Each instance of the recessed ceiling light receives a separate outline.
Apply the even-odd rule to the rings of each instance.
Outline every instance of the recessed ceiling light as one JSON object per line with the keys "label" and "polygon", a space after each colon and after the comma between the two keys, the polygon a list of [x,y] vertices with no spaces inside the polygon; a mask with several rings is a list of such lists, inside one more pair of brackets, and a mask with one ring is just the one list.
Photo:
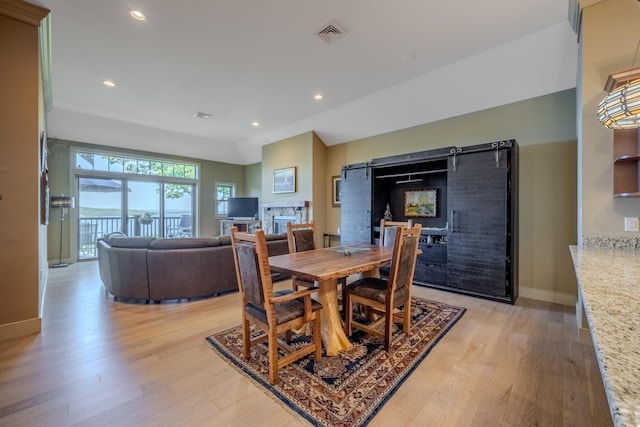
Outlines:
{"label": "recessed ceiling light", "polygon": [[323,95],[321,94],[316,94],[315,96],[314,94],[314,99],[317,100],[321,100],[323,99]]}
{"label": "recessed ceiling light", "polygon": [[105,86],[110,87],[114,87],[116,86],[115,83],[109,80],[104,80],[103,83]]}
{"label": "recessed ceiling light", "polygon": [[194,114],[194,117],[202,119],[207,119],[212,117],[212,115],[208,113],[202,112],[198,112]]}
{"label": "recessed ceiling light", "polygon": [[130,14],[133,18],[137,20],[142,21],[146,20],[146,19],[145,15],[141,12],[137,10],[132,10],[130,13]]}
{"label": "recessed ceiling light", "polygon": [[259,122],[255,121],[253,123],[252,121],[252,126],[254,127],[258,127],[260,126]]}

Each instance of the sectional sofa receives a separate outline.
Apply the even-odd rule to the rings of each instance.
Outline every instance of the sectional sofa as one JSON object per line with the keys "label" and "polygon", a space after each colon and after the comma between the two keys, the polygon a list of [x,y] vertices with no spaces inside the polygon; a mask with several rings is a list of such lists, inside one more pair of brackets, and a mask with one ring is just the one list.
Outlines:
{"label": "sectional sofa", "polygon": [[[186,299],[216,295],[226,292],[238,290],[230,236],[203,238],[182,238],[160,239],[149,237],[129,237],[120,233],[114,233],[97,240],[100,276],[107,291],[117,299],[124,300],[139,300],[159,302],[163,300]],[[288,247],[286,233],[267,236],[269,256],[288,253]],[[288,277],[274,273],[274,280],[282,280]]]}

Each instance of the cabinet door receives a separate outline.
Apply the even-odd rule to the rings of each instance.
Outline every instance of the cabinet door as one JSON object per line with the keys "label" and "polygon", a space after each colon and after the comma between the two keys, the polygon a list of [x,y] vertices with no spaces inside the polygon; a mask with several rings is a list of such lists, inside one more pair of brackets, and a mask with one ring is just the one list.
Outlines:
{"label": "cabinet door", "polygon": [[350,166],[343,169],[341,177],[341,207],[340,240],[342,245],[356,243],[371,242],[371,218],[372,186],[371,169],[365,164]]}
{"label": "cabinet door", "polygon": [[448,283],[450,287],[490,297],[503,298],[508,297],[507,277],[507,240],[508,156],[504,152],[500,154],[500,161],[496,163],[496,150],[457,154],[449,159],[448,182],[448,255]]}

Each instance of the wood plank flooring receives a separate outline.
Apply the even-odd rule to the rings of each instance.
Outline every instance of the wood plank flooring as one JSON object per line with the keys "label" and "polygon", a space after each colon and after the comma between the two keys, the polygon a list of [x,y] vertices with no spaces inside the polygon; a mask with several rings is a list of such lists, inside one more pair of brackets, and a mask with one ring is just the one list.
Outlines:
{"label": "wood plank flooring", "polygon": [[[238,293],[207,299],[144,305],[118,302],[105,292],[99,277],[96,262],[85,262],[50,271],[45,298],[42,333],[0,343],[0,426],[302,426],[307,425],[227,364],[204,341],[205,336],[241,323]],[[579,343],[573,308],[520,298],[513,306],[415,286],[414,295],[466,307],[468,311],[434,349],[375,417],[369,426],[561,426],[606,427],[612,424],[593,348]],[[278,283],[278,287],[291,286],[289,281]]]}

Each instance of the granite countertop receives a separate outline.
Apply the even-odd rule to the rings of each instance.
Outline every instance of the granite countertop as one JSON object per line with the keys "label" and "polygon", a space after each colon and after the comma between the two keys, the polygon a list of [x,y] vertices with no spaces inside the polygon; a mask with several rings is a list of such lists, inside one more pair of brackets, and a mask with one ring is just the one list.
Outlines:
{"label": "granite countertop", "polygon": [[613,420],[615,426],[640,426],[640,250],[610,249],[595,247],[571,246],[570,249],[579,286],[579,290],[592,338]]}

